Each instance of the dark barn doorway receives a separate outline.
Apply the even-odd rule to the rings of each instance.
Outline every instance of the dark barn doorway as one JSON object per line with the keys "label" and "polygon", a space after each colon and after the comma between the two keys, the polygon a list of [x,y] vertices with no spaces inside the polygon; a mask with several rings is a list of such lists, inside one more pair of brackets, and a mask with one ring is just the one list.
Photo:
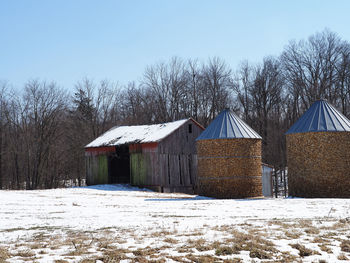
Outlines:
{"label": "dark barn doorway", "polygon": [[109,183],[112,184],[119,184],[130,183],[130,161],[129,148],[126,144],[126,146],[117,146],[116,148],[116,152],[109,156],[108,159],[108,171]]}

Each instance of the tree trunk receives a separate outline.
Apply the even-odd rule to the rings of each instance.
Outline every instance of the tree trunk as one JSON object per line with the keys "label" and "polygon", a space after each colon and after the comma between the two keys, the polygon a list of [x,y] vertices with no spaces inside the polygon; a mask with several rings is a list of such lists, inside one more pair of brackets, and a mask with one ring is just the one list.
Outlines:
{"label": "tree trunk", "polygon": [[20,184],[19,171],[18,160],[18,156],[16,152],[15,157],[15,171],[16,179],[17,189],[20,189]]}

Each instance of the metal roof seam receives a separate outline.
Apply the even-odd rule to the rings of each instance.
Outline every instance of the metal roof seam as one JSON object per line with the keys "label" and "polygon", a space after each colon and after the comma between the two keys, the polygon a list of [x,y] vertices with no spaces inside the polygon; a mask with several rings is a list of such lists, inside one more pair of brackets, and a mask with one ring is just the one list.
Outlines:
{"label": "metal roof seam", "polygon": [[247,124],[236,115],[232,112],[228,110],[224,110],[217,116],[200,136],[196,140],[214,139],[235,138],[254,138],[261,139],[261,137]]}
{"label": "metal roof seam", "polygon": [[332,122],[334,129],[335,130],[337,130],[337,128],[333,119],[331,116],[331,112],[333,115],[334,116],[336,116],[333,111],[333,110],[330,106],[331,105],[326,105],[329,107],[325,107],[327,108],[326,112],[327,112],[330,118],[331,123]]}
{"label": "metal roof seam", "polygon": [[226,135],[228,136],[232,136],[228,133],[230,133],[229,130],[229,126],[230,124],[231,126],[231,130],[232,128],[232,126],[230,121],[230,117],[229,120],[226,124]]}
{"label": "metal roof seam", "polygon": [[[322,112],[320,109],[318,112],[318,118],[317,129],[318,131],[321,127],[320,126],[320,121],[322,113]],[[321,107],[322,109],[322,105],[321,103]]]}
{"label": "metal roof seam", "polygon": [[222,126],[216,125],[218,126],[214,126],[214,134],[216,134],[220,135],[221,127]]}
{"label": "metal roof seam", "polygon": [[247,125],[247,124],[242,121],[238,120],[241,122],[242,128],[243,128],[246,135],[246,136],[251,138],[255,136],[254,135],[251,130]]}
{"label": "metal roof seam", "polygon": [[[220,133],[219,134],[221,135],[225,129],[225,126],[226,122],[222,122],[220,128]],[[227,134],[226,135],[227,137]]]}
{"label": "metal roof seam", "polygon": [[350,131],[350,121],[340,112],[326,101],[320,100],[312,104],[310,108],[296,121],[286,133],[287,134],[308,132],[321,131]]}
{"label": "metal roof seam", "polygon": [[341,118],[345,125],[346,124],[347,125],[347,129],[350,129],[350,121],[346,116],[342,115],[338,116]]}
{"label": "metal roof seam", "polygon": [[328,123],[326,119],[325,112],[324,113],[325,109],[325,105],[323,103],[321,106],[323,110],[322,112],[323,114],[322,115],[324,124],[326,128],[326,130],[329,130],[328,125]]}
{"label": "metal roof seam", "polygon": [[312,119],[310,123],[309,124],[308,130],[312,130],[312,124],[313,124],[316,113],[317,112],[312,112],[311,117],[312,115]]}
{"label": "metal roof seam", "polygon": [[227,124],[227,134],[228,136],[229,132],[228,128],[230,127],[233,132],[232,133],[233,137],[235,133],[234,131],[234,127],[232,123],[232,118],[231,120],[230,116],[228,116],[228,120],[229,126]]}
{"label": "metal roof seam", "polygon": [[[343,118],[341,114],[340,115],[340,111],[339,113],[335,108],[330,105],[329,104],[330,108],[332,108],[334,111],[334,115],[338,115],[338,119],[341,118],[339,119],[343,120]],[[346,126],[345,128],[341,121],[338,120],[339,123],[344,130],[346,130]]]}
{"label": "metal roof seam", "polygon": [[[239,138],[240,137],[244,137],[244,136],[241,130],[241,127],[239,126],[242,126],[237,124],[238,120],[239,119],[233,119],[234,123],[236,124],[236,128],[239,130],[240,134]],[[235,115],[234,117],[236,117]]]}

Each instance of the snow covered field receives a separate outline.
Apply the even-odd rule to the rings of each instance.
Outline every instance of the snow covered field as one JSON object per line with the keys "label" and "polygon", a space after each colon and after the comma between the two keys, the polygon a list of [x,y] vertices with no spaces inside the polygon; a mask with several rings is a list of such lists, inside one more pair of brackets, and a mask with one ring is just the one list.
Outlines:
{"label": "snow covered field", "polygon": [[99,186],[63,189],[28,191],[0,191],[0,262],[192,262],[345,262],[350,260],[350,199],[266,199],[218,200],[190,195],[158,193],[120,185],[103,185]]}

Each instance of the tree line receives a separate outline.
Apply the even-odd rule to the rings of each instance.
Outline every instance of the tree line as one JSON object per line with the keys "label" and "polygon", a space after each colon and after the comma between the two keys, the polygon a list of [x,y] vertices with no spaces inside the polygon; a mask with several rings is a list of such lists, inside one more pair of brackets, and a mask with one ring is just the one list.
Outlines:
{"label": "tree line", "polygon": [[229,107],[263,137],[263,161],[279,169],[286,167],[285,133],[289,128],[314,101],[321,98],[327,100],[345,115],[350,117],[350,43],[328,29],[300,41],[290,41],[279,56],[267,56],[260,63],[252,64],[246,61],[242,63],[233,71],[223,59],[217,57],[211,58],[204,62],[197,60],[187,60],[175,57],[166,62],[160,62],[146,67],[140,82],[133,81],[124,86],[105,80],[97,82],[87,78],[75,83],[74,91],[69,92],[55,83],[29,79],[20,92],[14,92],[6,82],[0,82],[0,189],[31,189],[60,187],[73,180],[81,185],[85,176],[84,146],[114,125],[131,125],[161,123],[192,117],[205,127],[224,109]]}

